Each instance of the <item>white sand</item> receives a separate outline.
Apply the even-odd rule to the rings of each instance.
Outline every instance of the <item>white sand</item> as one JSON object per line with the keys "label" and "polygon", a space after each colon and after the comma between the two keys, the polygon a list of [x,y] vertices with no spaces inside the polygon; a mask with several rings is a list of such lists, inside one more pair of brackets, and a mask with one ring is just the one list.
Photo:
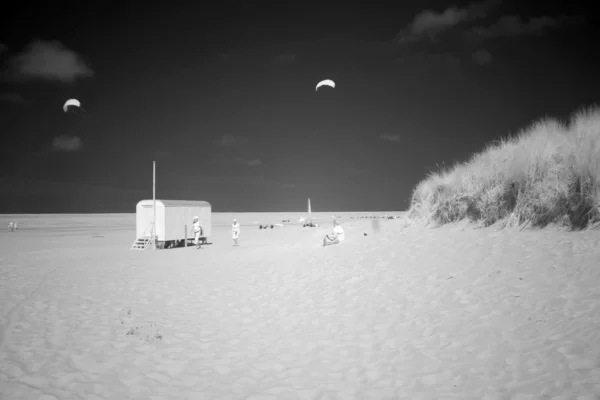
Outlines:
{"label": "white sand", "polygon": [[[401,220],[382,220],[380,233],[373,232],[371,220],[345,220],[346,240],[342,245],[323,248],[316,246],[331,226],[319,228],[286,227],[267,231],[243,225],[238,248],[232,246],[228,224],[231,216],[215,216],[213,246],[145,252],[128,250],[134,239],[133,216],[65,217],[61,230],[55,219],[20,219],[22,230],[15,234],[6,232],[7,217],[0,235],[0,398],[9,399],[398,399],[600,399],[600,232],[497,232],[492,229],[462,230],[457,226],[434,229],[415,227],[403,229]],[[256,220],[257,215],[245,215],[240,221]]]}

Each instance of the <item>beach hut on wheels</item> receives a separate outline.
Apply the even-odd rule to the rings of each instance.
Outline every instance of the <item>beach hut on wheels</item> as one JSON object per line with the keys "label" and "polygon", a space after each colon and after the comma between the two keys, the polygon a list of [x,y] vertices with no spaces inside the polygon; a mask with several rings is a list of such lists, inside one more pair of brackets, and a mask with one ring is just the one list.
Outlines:
{"label": "beach hut on wheels", "polygon": [[155,227],[153,227],[154,215],[153,200],[143,200],[137,203],[136,210],[136,239],[131,249],[145,250],[151,246],[153,230],[155,231],[155,245],[157,249],[169,248],[183,243],[194,238],[190,233],[194,216],[198,216],[203,228],[202,242],[206,243],[211,234],[211,204],[205,201],[161,200],[156,199],[156,218]]}

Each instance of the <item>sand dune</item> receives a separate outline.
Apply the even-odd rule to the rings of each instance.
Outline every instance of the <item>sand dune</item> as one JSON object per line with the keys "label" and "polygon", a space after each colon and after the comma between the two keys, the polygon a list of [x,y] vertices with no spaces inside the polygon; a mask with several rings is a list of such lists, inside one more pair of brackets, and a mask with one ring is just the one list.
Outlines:
{"label": "sand dune", "polygon": [[[463,229],[459,224],[433,229],[418,226],[406,227],[402,220],[382,220],[378,233],[369,220],[345,220],[347,240],[340,246],[318,247],[322,235],[331,229],[330,222],[319,228],[285,227],[267,231],[244,225],[239,248],[232,248],[228,226],[231,215],[215,215],[213,244],[199,250],[192,248],[142,252],[129,250],[134,234],[132,215],[70,216],[60,222],[44,216],[28,219],[19,233],[0,232],[0,327],[0,398],[5,399],[474,399],[594,399],[600,397],[600,232],[527,231],[523,232]],[[275,216],[237,215],[242,223]]]}

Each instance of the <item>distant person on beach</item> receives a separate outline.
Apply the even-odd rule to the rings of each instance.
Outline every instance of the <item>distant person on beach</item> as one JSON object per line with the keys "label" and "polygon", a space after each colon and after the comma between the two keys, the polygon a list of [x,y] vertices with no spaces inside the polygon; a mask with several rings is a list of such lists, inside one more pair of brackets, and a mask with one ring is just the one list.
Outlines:
{"label": "distant person on beach", "polygon": [[239,241],[240,227],[240,226],[236,219],[233,220],[232,229],[232,234],[233,242],[234,242],[233,246],[239,246],[238,239]]}
{"label": "distant person on beach", "polygon": [[331,235],[326,235],[323,240],[323,245],[324,247],[329,245],[338,244],[345,240],[345,235],[344,230],[340,224],[339,220],[334,220],[334,227],[333,231]]}
{"label": "distant person on beach", "polygon": [[13,221],[10,221],[8,225],[8,229],[10,233],[11,232],[13,231],[14,224],[13,226]]}
{"label": "distant person on beach", "polygon": [[18,225],[16,221],[15,221],[13,225],[13,230],[16,232],[18,229]]}
{"label": "distant person on beach", "polygon": [[197,249],[201,249],[200,240],[201,237],[203,233],[203,229],[198,217],[196,215],[193,219],[193,225],[192,229],[194,234],[194,242],[196,246]]}

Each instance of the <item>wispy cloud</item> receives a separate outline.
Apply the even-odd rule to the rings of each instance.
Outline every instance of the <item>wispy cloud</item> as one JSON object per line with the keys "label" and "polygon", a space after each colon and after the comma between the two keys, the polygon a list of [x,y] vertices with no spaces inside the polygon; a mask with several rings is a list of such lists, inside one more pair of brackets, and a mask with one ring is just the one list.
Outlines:
{"label": "wispy cloud", "polygon": [[1,103],[5,103],[17,105],[23,105],[27,103],[27,102],[20,94],[16,93],[0,93],[0,101]]}
{"label": "wispy cloud", "polygon": [[7,60],[7,69],[8,77],[17,80],[27,80],[31,79],[52,80],[67,83],[71,83],[80,78],[89,77],[95,73],[81,58],[78,54],[67,48],[60,41],[41,41],[37,40],[32,42],[26,47],[24,51],[12,57]]}
{"label": "wispy cloud", "polygon": [[482,65],[488,64],[492,62],[493,58],[492,54],[487,50],[485,49],[481,49],[476,51],[472,54],[472,61],[477,64]]}
{"label": "wispy cloud", "polygon": [[486,17],[489,12],[492,8],[501,2],[498,0],[489,0],[478,3],[473,3],[465,7],[460,7],[452,6],[441,12],[437,12],[432,10],[425,10],[416,15],[414,19],[394,38],[394,42],[399,44],[419,41],[426,38],[435,41],[440,32],[450,29],[463,22],[482,18]]}
{"label": "wispy cloud", "polygon": [[259,166],[263,164],[262,163],[260,159],[255,159],[247,161],[247,165],[251,167]]}
{"label": "wispy cloud", "polygon": [[80,150],[82,147],[82,142],[80,138],[76,136],[67,136],[63,135],[54,139],[52,145],[52,149],[56,151],[74,152]]}
{"label": "wispy cloud", "polygon": [[551,29],[567,25],[573,23],[580,23],[584,20],[582,17],[570,16],[564,16],[554,17],[544,16],[538,17],[525,21],[519,16],[513,15],[508,15],[501,18],[493,24],[487,27],[479,26],[473,27],[472,32],[476,38],[483,39],[515,36],[532,35],[540,35]]}
{"label": "wispy cloud", "polygon": [[224,135],[219,138],[212,141],[214,145],[227,147],[238,146],[246,144],[248,141],[246,138],[237,136],[238,137],[231,135]]}
{"label": "wispy cloud", "polygon": [[385,135],[380,135],[380,139],[391,142],[400,142],[400,135],[396,135],[384,134]]}

